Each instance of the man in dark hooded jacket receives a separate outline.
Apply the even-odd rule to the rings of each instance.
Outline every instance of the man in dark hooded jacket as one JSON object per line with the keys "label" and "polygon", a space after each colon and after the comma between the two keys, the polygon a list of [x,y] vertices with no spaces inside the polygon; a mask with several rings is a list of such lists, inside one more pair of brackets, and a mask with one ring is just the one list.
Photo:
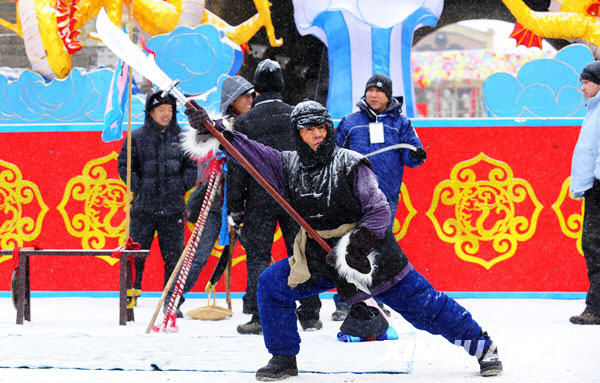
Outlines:
{"label": "man in dark hooded jacket", "polygon": [[[176,120],[176,99],[170,95],[162,97],[160,91],[148,96],[146,101],[144,126],[132,132],[131,163],[131,189],[133,196],[130,214],[130,235],[134,241],[140,243],[142,249],[150,249],[156,231],[157,232],[161,254],[164,261],[164,283],[166,283],[175,267],[184,248],[184,220],[185,192],[194,186],[196,179],[196,164],[180,149],[180,136],[181,130]],[[127,175],[127,140],[124,140],[118,159],[118,170],[121,178],[125,183]],[[134,287],[136,297],[140,293],[145,262],[144,258],[136,258]]]}
{"label": "man in dark hooded jacket", "polygon": [[[177,317],[184,317],[180,308],[185,300],[183,295],[192,290],[205,266],[222,228],[222,193],[219,189],[207,216],[189,272],[184,285],[178,306],[175,310]],[[237,75],[228,78],[223,82],[221,90],[221,101],[220,112],[223,126],[231,130],[235,119],[250,110],[254,94],[254,86],[242,77]],[[210,148],[202,153],[194,153],[198,160],[198,185],[191,195],[186,208],[188,218],[192,223],[196,223],[205,195],[210,174],[204,174],[211,161],[213,161],[216,148]],[[174,283],[165,299],[163,311],[166,311],[168,305],[175,287]],[[221,254],[227,254],[230,249],[227,245]],[[188,130],[185,134],[191,133]]]}
{"label": "man in dark hooded jacket", "polygon": [[[224,132],[225,137],[324,239],[334,249],[328,253],[302,230],[297,237],[293,260],[284,259],[272,265],[260,275],[258,287],[258,301],[265,346],[273,356],[266,366],[256,372],[256,380],[267,381],[281,380],[298,374],[296,358],[300,348],[300,338],[294,313],[295,301],[337,287],[342,298],[350,303],[360,302],[372,296],[377,297],[417,328],[442,336],[455,345],[461,346],[479,361],[481,376],[499,375],[503,370],[495,344],[467,310],[445,294],[436,290],[410,263],[389,229],[390,209],[367,159],[359,153],[336,146],[332,121],[326,109],[315,101],[306,101],[297,105],[290,116],[291,126],[296,143],[296,150],[280,152],[250,139],[239,133]],[[201,142],[210,135],[202,123],[208,118],[204,111],[189,108],[185,111]]]}
{"label": "man in dark hooded jacket", "polygon": [[[247,279],[246,293],[243,298],[243,311],[253,315],[248,323],[238,326],[238,332],[245,334],[250,333],[256,334],[261,332],[261,328],[256,297],[256,288],[259,276],[268,266],[271,260],[271,250],[277,222],[281,229],[288,255],[292,255],[292,245],[299,228],[297,224],[261,186],[238,164],[230,163],[227,179],[227,205],[232,219],[237,226],[243,224],[240,240],[246,251]],[[275,61],[268,59],[259,62],[254,75],[254,86],[258,96],[254,99],[252,109],[237,119],[234,124],[234,131],[240,132],[261,143],[280,151],[294,149],[294,144],[289,128],[289,117],[293,107],[283,102],[281,94],[284,84],[280,65]],[[320,299],[316,296],[302,301],[297,314],[302,327],[306,330],[320,329],[322,325],[319,319],[319,312],[321,305]]]}

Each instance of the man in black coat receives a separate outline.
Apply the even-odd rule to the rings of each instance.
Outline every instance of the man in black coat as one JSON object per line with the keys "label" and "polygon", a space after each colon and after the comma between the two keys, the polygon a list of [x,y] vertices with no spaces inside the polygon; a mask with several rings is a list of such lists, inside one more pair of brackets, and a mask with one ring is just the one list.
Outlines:
{"label": "man in black coat", "polygon": [[[161,254],[164,261],[164,283],[167,282],[184,248],[184,222],[185,192],[195,185],[197,168],[195,162],[180,149],[180,136],[181,130],[176,120],[176,99],[170,95],[162,97],[160,91],[148,96],[146,101],[144,126],[132,132],[131,163],[131,190],[133,194],[131,209],[130,235],[134,241],[141,244],[142,249],[150,249],[156,231],[157,232]],[[136,258],[134,288],[136,297],[140,293],[145,262],[144,258]],[[118,170],[122,180],[126,182],[127,172],[127,142],[125,139],[118,160]]]}
{"label": "man in black coat", "polygon": [[[227,203],[231,219],[237,227],[243,223],[240,240],[246,251],[247,277],[246,293],[243,299],[243,312],[253,315],[251,321],[237,327],[238,332],[244,334],[258,334],[262,332],[258,311],[256,292],[258,277],[270,264],[273,239],[277,224],[279,222],[288,255],[293,254],[293,242],[300,227],[259,184],[238,164],[232,162],[227,177]],[[275,61],[268,59],[259,62],[254,75],[254,85],[258,96],[254,99],[252,109],[235,120],[234,131],[245,134],[250,138],[280,151],[292,150],[295,146],[289,127],[292,107],[283,102],[281,94],[284,84],[280,65]],[[318,315],[321,305],[318,295],[302,300],[297,311],[298,318],[304,330],[317,330],[323,327]]]}

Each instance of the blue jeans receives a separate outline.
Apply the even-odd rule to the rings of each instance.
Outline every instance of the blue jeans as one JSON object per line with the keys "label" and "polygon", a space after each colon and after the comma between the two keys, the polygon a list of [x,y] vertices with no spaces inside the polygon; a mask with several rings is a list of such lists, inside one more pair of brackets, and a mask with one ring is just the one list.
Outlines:
{"label": "blue jeans", "polygon": [[[453,344],[457,340],[474,340],[478,338],[481,328],[466,309],[442,292],[437,292],[428,281],[414,269],[404,278],[391,288],[378,295],[381,301],[400,314],[416,328],[441,335]],[[324,278],[314,283],[305,283],[292,288],[287,285],[288,276],[290,271],[288,259],[284,259],[272,265],[260,275],[258,286],[258,301],[261,323],[265,344],[269,353],[273,354],[294,355],[298,354],[300,342],[295,312],[297,300],[329,290],[334,287],[334,281],[328,278]]]}

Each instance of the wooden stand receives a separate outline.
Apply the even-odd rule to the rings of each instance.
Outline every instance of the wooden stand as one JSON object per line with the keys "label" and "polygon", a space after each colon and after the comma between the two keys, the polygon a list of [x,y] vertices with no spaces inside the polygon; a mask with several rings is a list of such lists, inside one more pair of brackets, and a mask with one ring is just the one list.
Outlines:
{"label": "wooden stand", "polygon": [[[27,248],[29,249],[0,250],[0,255],[9,255],[18,253],[18,262],[19,266],[17,300],[17,313],[16,324],[22,325],[24,319],[31,322],[30,285],[30,256],[113,256],[114,250],[90,250],[68,249],[51,249],[39,250]],[[127,290],[130,279],[128,263],[128,257],[147,257],[149,254],[149,250],[120,250],[119,307],[119,325],[126,325],[127,321],[134,321],[133,309],[127,309]]]}

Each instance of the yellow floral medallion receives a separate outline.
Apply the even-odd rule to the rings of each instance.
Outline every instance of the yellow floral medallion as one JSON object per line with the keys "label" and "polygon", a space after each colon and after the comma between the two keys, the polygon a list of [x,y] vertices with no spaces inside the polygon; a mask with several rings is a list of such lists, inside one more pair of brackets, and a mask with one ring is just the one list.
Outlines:
{"label": "yellow floral medallion", "polygon": [[[538,217],[543,207],[537,199],[533,190],[526,180],[514,178],[512,170],[506,163],[488,157],[481,152],[478,156],[455,165],[451,172],[450,179],[442,181],[435,188],[431,206],[426,214],[431,220],[440,239],[448,243],[453,243],[457,256],[464,261],[475,263],[489,270],[492,266],[513,256],[517,249],[518,243],[530,239],[535,233]],[[486,244],[491,244],[490,250],[483,251],[481,247]]]}
{"label": "yellow floral medallion", "polygon": [[406,211],[405,217],[401,223],[397,218],[394,218],[393,224],[392,231],[397,241],[401,240],[406,234],[409,226],[412,219],[417,213],[411,202],[409,194],[407,189],[404,183],[401,185],[400,198],[399,204],[400,203],[405,207]]}
{"label": "yellow floral medallion", "polygon": [[571,197],[573,196],[569,193],[570,177],[569,177],[563,182],[558,199],[552,206],[552,208],[557,215],[562,233],[569,238],[576,239],[576,247],[579,253],[583,255],[581,234],[583,223],[583,219],[585,203],[585,199],[582,199],[581,209],[581,213],[572,214],[566,217],[562,210],[567,196]]}
{"label": "yellow floral medallion", "polygon": [[[24,242],[33,240],[38,237],[41,232],[43,220],[48,208],[42,199],[38,186],[32,182],[23,179],[20,169],[16,165],[0,160],[0,248],[5,249],[23,246]],[[0,256],[0,263],[12,258],[12,256]]]}
{"label": "yellow floral medallion", "polygon": [[[119,239],[118,243],[125,243],[125,215],[126,185],[118,178],[109,178],[107,169],[116,167],[117,153],[113,152],[105,157],[89,161],[85,166],[81,175],[71,178],[66,185],[62,200],[57,208],[63,218],[68,232],[73,236],[81,239],[81,245],[83,249],[105,249],[107,238],[115,238]],[[111,266],[118,262],[118,259],[111,257],[99,257],[108,262]]]}

